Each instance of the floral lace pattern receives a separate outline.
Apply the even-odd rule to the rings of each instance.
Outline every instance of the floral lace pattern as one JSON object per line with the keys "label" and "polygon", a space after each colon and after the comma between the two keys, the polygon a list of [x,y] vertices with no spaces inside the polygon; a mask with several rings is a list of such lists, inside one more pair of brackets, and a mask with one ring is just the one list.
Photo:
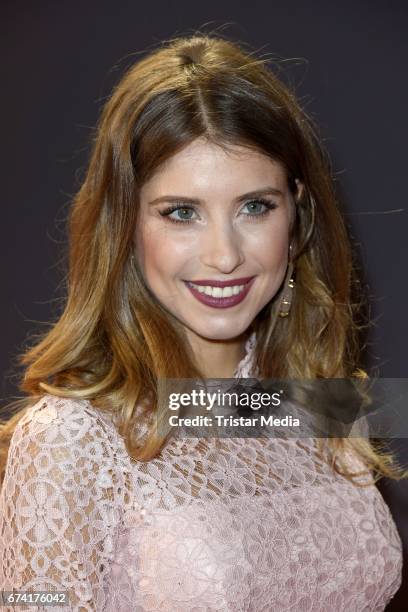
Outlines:
{"label": "floral lace pattern", "polygon": [[[279,612],[283,611],[306,612],[368,612],[383,610],[401,584],[402,545],[395,523],[378,489],[374,485],[362,489],[332,471],[317,452],[313,439],[252,438],[172,440],[155,459],[144,463],[131,460],[114,425],[86,400],[70,400],[47,395],[25,413],[13,434],[0,501],[0,590],[69,590],[69,607],[28,605],[25,610],[59,610],[110,612]],[[234,375],[251,377],[254,336],[246,344],[247,353]],[[357,467],[361,464],[356,457],[348,458]],[[12,612],[13,606],[4,606],[0,609]]]}
{"label": "floral lace pattern", "polygon": [[254,365],[254,351],[256,343],[256,332],[253,332],[249,337],[245,345],[245,355],[238,365],[236,370],[234,373],[234,378],[249,378],[253,376],[256,377],[257,371]]}

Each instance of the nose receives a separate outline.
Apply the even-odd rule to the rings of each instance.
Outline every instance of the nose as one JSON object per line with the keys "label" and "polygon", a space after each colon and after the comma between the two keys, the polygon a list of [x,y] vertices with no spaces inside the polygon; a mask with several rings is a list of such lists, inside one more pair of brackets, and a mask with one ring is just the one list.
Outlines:
{"label": "nose", "polygon": [[204,265],[226,274],[230,273],[235,270],[238,266],[244,262],[244,255],[242,237],[236,229],[229,224],[223,225],[219,224],[214,224],[207,228],[205,236],[202,236],[201,253],[201,260]]}

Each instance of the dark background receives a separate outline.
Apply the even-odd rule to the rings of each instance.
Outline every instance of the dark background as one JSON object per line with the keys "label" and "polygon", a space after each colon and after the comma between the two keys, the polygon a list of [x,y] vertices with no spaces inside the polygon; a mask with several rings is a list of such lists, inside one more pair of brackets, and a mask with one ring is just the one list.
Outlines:
{"label": "dark background", "polygon": [[[65,221],[72,194],[77,190],[86,167],[90,138],[101,106],[125,68],[166,38],[200,31],[218,31],[233,40],[246,42],[254,49],[282,59],[287,82],[293,85],[304,108],[316,119],[333,161],[333,168],[350,230],[358,248],[370,292],[372,327],[366,354],[367,364],[383,377],[407,377],[406,349],[407,331],[407,230],[406,186],[408,19],[406,2],[352,1],[252,1],[239,6],[237,1],[176,2],[48,1],[3,2],[0,31],[1,69],[1,165],[2,329],[0,368],[3,375],[0,397],[2,406],[19,395],[16,360],[29,336],[45,328],[43,324],[56,316],[63,293],[66,236]],[[407,610],[408,595],[408,484],[384,479],[378,485],[393,514],[405,546],[404,583],[387,610]],[[391,441],[401,463],[408,465],[407,440]]]}

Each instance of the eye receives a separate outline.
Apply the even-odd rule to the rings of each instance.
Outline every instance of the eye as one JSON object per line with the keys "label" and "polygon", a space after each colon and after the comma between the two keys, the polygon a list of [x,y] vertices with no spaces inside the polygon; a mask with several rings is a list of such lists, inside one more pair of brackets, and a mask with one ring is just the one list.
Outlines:
{"label": "eye", "polygon": [[275,203],[262,198],[258,198],[250,201],[245,204],[243,208],[248,207],[249,213],[244,213],[245,215],[257,217],[265,215],[269,213],[269,212],[277,207]]}
{"label": "eye", "polygon": [[[170,222],[175,223],[185,224],[194,222],[198,218],[196,211],[193,206],[179,204],[175,204],[159,212],[160,215]],[[244,213],[245,216],[256,219],[268,214],[272,210],[278,206],[275,203],[262,198],[259,198],[248,201],[243,207],[248,207],[249,212]]]}
{"label": "eye", "polygon": [[174,205],[164,210],[159,213],[161,216],[166,217],[169,221],[177,223],[188,223],[193,221],[192,213],[195,213],[195,209],[189,206]]}

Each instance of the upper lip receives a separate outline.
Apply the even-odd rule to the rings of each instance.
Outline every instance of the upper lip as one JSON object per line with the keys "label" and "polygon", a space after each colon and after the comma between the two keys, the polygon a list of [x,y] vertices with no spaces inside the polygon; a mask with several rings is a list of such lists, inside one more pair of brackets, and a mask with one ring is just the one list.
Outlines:
{"label": "upper lip", "polygon": [[226,281],[208,279],[202,280],[196,280],[188,281],[196,285],[203,286],[224,287],[231,286],[235,286],[242,285],[250,281],[255,276],[249,276],[251,277],[237,278],[238,279],[224,280]]}

